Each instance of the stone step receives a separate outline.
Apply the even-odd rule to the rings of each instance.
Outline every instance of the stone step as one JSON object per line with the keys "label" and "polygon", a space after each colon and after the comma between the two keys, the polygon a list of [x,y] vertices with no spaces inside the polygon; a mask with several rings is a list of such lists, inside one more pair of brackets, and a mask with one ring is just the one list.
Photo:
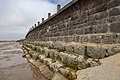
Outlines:
{"label": "stone step", "polygon": [[[47,80],[52,80],[53,77],[54,75],[54,72],[50,70],[47,65],[46,65],[38,60],[39,59],[35,60],[35,58],[33,58],[33,56],[29,56],[34,54],[32,54],[34,52],[31,49],[25,46],[24,46],[23,50],[25,55],[25,54],[28,61],[29,61],[31,64],[34,65],[36,68],[38,68],[41,73]],[[29,52],[28,51],[29,50]],[[26,47],[26,48],[25,47]],[[34,53],[35,53],[35,52]]]}
{"label": "stone step", "polygon": [[47,58],[43,55],[39,55],[40,62],[41,61],[42,61],[53,71],[58,72],[65,76],[66,78],[71,79],[75,79],[76,77],[75,71],[72,69],[66,66],[65,65],[58,61],[53,61],[52,59],[48,58]]}
{"label": "stone step", "polygon": [[71,53],[75,55],[81,55],[96,59],[104,58],[115,54],[120,52],[120,44],[102,44],[88,43],[84,43],[70,42],[67,43],[65,42],[56,41],[56,42],[49,41],[45,42],[37,42],[37,41],[33,43],[30,43],[37,46],[46,47],[50,49],[55,49],[59,52],[66,52]]}
{"label": "stone step", "polygon": [[[88,58],[82,55],[76,55],[78,56],[69,53],[67,52],[58,52],[58,51],[53,49],[49,49],[46,47],[35,46],[31,44],[27,44],[27,47],[32,47],[30,48],[38,52],[40,54],[35,54],[31,54],[34,59],[37,59],[38,57],[38,55],[40,55],[42,52],[42,56],[43,54],[46,58],[50,58],[54,60],[55,62],[57,60],[61,62],[67,66],[72,68],[75,69],[84,69],[90,67],[92,67],[100,65],[100,62],[97,60],[90,58]],[[42,50],[44,51],[39,51]],[[33,51],[32,53],[34,53]]]}
{"label": "stone step", "polygon": [[[46,56],[44,55],[39,54],[38,52],[34,51],[33,50],[30,50],[30,48],[23,49],[27,51],[29,50],[29,55],[33,55],[31,56],[32,58],[35,59],[35,57],[39,57],[37,58],[37,61],[39,58],[40,62],[44,63],[46,65],[49,67],[50,70],[54,72],[58,72],[63,75],[64,77],[66,77],[67,79],[71,79],[73,80],[76,79],[76,71],[71,68],[69,68],[69,67],[57,60],[53,60],[52,58],[46,58]],[[36,54],[39,54],[39,55],[36,55]],[[26,50],[27,49],[27,50]]]}

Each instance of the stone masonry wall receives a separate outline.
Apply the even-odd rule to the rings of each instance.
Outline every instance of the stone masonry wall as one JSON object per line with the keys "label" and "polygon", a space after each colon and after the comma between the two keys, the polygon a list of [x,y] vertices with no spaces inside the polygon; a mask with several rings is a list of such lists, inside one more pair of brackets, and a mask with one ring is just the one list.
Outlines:
{"label": "stone masonry wall", "polygon": [[[49,13],[49,18],[36,26],[27,33],[26,38],[23,42],[22,45],[23,50],[25,54],[22,56],[25,56],[30,62],[36,66],[47,80],[81,80],[81,75],[81,71],[88,70],[93,67],[98,67],[98,68],[102,65],[103,65],[102,59],[106,58],[113,55],[120,53],[120,0],[72,0],[71,2],[66,5],[56,13],[53,15],[51,17]],[[113,79],[108,77],[107,76],[105,80],[116,80],[118,79]],[[88,76],[83,78],[82,79],[83,80],[89,79],[89,75],[84,74]],[[101,73],[97,69],[95,74]],[[91,74],[92,75],[94,71],[92,71],[88,74]],[[101,80],[101,78],[97,77],[99,75],[94,75]],[[92,79],[95,80],[99,80],[97,79]],[[113,71],[110,72],[114,73]],[[103,67],[102,70],[103,72]]]}
{"label": "stone masonry wall", "polygon": [[26,38],[29,40],[33,40],[48,41],[68,41],[83,42],[87,42],[106,43],[120,43],[120,26],[119,28],[120,22],[120,0],[74,0],[68,4],[59,11],[51,18],[46,21],[43,22],[27,34]]}

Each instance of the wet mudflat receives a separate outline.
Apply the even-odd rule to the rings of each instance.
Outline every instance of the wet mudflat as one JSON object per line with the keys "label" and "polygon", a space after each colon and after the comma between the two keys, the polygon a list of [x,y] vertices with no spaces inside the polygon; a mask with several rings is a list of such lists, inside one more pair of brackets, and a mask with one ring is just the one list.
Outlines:
{"label": "wet mudflat", "polygon": [[29,63],[28,62],[25,58],[22,58],[22,56],[23,52],[19,43],[15,42],[0,42],[0,80],[44,80],[44,79],[40,72],[33,66]]}

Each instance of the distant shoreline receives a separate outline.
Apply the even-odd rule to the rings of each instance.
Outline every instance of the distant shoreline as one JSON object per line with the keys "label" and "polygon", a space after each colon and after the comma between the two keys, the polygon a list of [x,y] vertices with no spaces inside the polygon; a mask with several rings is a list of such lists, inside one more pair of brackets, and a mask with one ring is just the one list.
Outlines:
{"label": "distant shoreline", "polygon": [[0,42],[21,42],[25,40],[23,39],[19,39],[21,40],[0,40]]}
{"label": "distant shoreline", "polygon": [[10,40],[12,41],[0,41],[1,42],[17,42],[14,40]]}

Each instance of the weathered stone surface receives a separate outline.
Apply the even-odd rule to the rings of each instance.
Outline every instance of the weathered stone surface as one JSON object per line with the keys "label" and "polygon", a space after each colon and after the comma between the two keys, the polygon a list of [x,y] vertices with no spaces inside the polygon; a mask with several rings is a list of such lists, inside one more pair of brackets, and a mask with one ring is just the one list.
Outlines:
{"label": "weathered stone surface", "polygon": [[82,35],[83,33],[83,29],[77,29],[76,32],[77,35]]}
{"label": "weathered stone surface", "polygon": [[53,50],[49,51],[49,54],[50,58],[54,58],[54,54],[55,52],[56,51]]}
{"label": "weathered stone surface", "polygon": [[81,45],[75,45],[74,48],[74,52],[80,55],[84,55],[85,51],[85,46],[87,45],[83,44],[79,44]]}
{"label": "weathered stone surface", "polygon": [[62,62],[68,66],[75,68],[78,62],[77,59],[77,57],[73,55],[61,52],[60,51],[59,55],[61,62]]}
{"label": "weathered stone surface", "polygon": [[71,79],[76,79],[76,75],[75,72],[71,72],[73,71],[69,68],[59,68],[59,72],[65,76],[66,78]]}
{"label": "weathered stone surface", "polygon": [[[77,77],[77,80],[89,80],[87,79],[94,80],[119,80],[119,75],[117,75],[117,76],[112,73],[111,72],[109,76],[107,74],[103,75],[105,73],[102,71],[106,71],[106,73],[109,71],[115,72],[120,69],[118,69],[113,67],[109,69],[110,64],[102,62],[101,58],[105,58],[112,55],[116,54],[120,52],[120,44],[119,46],[120,40],[120,26],[119,28],[120,22],[120,0],[82,0],[84,1],[76,0],[72,0],[72,1],[55,14],[45,21],[37,26],[37,27],[28,32],[26,36],[26,46],[30,49],[27,49],[29,55],[35,59],[39,58],[39,61],[43,63],[47,66],[48,66],[51,71],[58,72],[69,80],[75,80]],[[111,77],[111,74],[115,76],[116,76],[116,78],[112,77],[113,78],[109,78],[110,75]],[[76,73],[74,70],[78,71],[77,72],[77,76],[76,77]],[[96,73],[98,77],[95,77]],[[99,69],[100,67],[100,73],[99,71],[98,67]],[[116,71],[112,69],[117,69]],[[36,53],[36,52],[40,54],[36,54]],[[54,78],[54,80],[56,79],[58,78]],[[93,69],[89,68],[92,67]],[[74,42],[79,42],[77,43]],[[102,68],[105,67],[104,69]]]}
{"label": "weathered stone surface", "polygon": [[105,5],[107,5],[107,9],[109,9],[116,6],[119,6],[120,2],[119,0],[111,0]]}
{"label": "weathered stone surface", "polygon": [[110,31],[115,33],[119,33],[120,31],[120,22],[114,22],[116,23],[112,23],[110,26]]}
{"label": "weathered stone surface", "polygon": [[58,61],[57,61],[53,63],[52,63],[54,71],[58,72],[59,68],[65,67],[64,66],[64,65]]}
{"label": "weathered stone surface", "polygon": [[72,45],[70,44],[66,44],[65,46],[65,50],[68,51],[73,52],[73,50],[74,50]]}
{"label": "weathered stone surface", "polygon": [[45,58],[45,56],[43,55],[39,55],[39,59],[42,63]]}
{"label": "weathered stone surface", "polygon": [[77,74],[77,79],[75,80],[89,80],[87,79],[92,80],[119,80],[120,76],[120,70],[119,66],[120,62],[119,63],[120,57],[119,59],[120,55],[120,54],[116,54],[116,55],[106,58],[100,60],[101,64],[101,65],[94,67],[89,68],[81,70],[78,70],[76,74]]}
{"label": "weathered stone surface", "polygon": [[117,53],[120,53],[120,45],[114,45],[108,48],[108,52],[109,56]]}
{"label": "weathered stone surface", "polygon": [[111,44],[117,43],[116,42],[116,34],[110,34],[112,33],[108,34],[110,33],[100,36],[102,37],[102,43]]}
{"label": "weathered stone surface", "polygon": [[61,42],[57,42],[53,43],[53,48],[55,48],[61,51],[64,50],[64,44]]}
{"label": "weathered stone surface", "polygon": [[[117,19],[119,19],[120,16],[112,16],[112,17],[107,18],[107,21],[108,23],[114,23],[114,22],[117,22]],[[119,20],[118,20],[119,21]]]}
{"label": "weathered stone surface", "polygon": [[37,60],[39,55],[40,54],[35,54],[35,52],[33,55],[33,59]]}
{"label": "weathered stone surface", "polygon": [[91,67],[99,66],[101,64],[99,60],[95,60],[91,58],[89,58],[88,60],[87,58],[86,64],[89,64],[90,68]]}
{"label": "weathered stone surface", "polygon": [[94,27],[94,33],[106,33],[108,28],[106,28],[110,25],[105,24],[101,24]]}
{"label": "weathered stone surface", "polygon": [[[61,47],[57,46],[56,47],[58,48],[55,48],[55,45],[53,48],[53,46],[49,49],[48,50],[49,46],[48,45],[48,49],[47,47],[41,48],[42,47],[36,46],[29,44],[29,48],[30,47],[34,50],[38,52],[40,53],[38,54],[45,54],[46,57],[56,59],[56,60],[60,59],[61,60],[62,58],[62,61],[66,60],[67,62],[68,63],[70,62],[68,61],[67,60],[69,56],[68,53],[72,54],[71,53],[77,56],[77,55],[81,55],[85,56],[87,55],[88,57],[97,58],[103,58],[107,56],[109,56],[115,54],[119,52],[119,45],[113,45],[115,44],[110,45],[106,46],[108,45],[101,46],[103,45],[92,44],[84,43],[80,44],[82,43],[78,43],[72,42],[68,43],[62,42],[64,43],[59,42]],[[105,35],[110,36],[111,39],[114,38],[116,42],[114,43],[118,43],[119,38],[119,34],[113,34],[109,33],[111,34],[107,34]],[[98,35],[102,38],[102,42],[103,42],[105,43],[103,35]],[[67,46],[69,47],[65,47],[65,49],[63,50],[60,48],[65,46]],[[39,49],[40,48],[41,52],[37,50],[39,50]],[[53,41],[52,45],[55,43]],[[32,54],[31,54],[32,56],[34,55]],[[93,37],[92,39],[94,39]],[[109,38],[108,39],[109,41]],[[55,49],[57,50],[54,50]]]}
{"label": "weathered stone surface", "polygon": [[55,73],[55,74],[52,79],[53,80],[62,80],[60,79],[64,80],[67,80],[64,76],[59,73]]}
{"label": "weathered stone surface", "polygon": [[120,34],[117,34],[117,42],[119,45],[120,41]]}
{"label": "weathered stone surface", "polygon": [[101,35],[96,35],[98,36],[94,35],[91,35],[90,38],[89,42],[94,43],[101,43],[102,41]]}
{"label": "weathered stone surface", "polygon": [[[31,34],[33,35],[35,35],[31,37],[34,38],[38,35],[37,34],[36,32],[37,32],[42,29],[42,30],[39,36],[42,35],[42,39],[38,39],[41,40],[48,41],[46,40],[56,41],[67,41],[69,42],[74,41],[79,42],[77,41],[89,42],[89,38],[86,37],[88,36],[83,36],[83,40],[81,40],[81,37],[77,37],[73,36],[76,34],[78,35],[89,34],[93,34],[106,33],[108,31],[108,27],[110,27],[110,31],[116,33],[116,32],[118,33],[120,32],[118,27],[119,23],[119,19],[120,11],[119,3],[120,1],[118,0],[114,1],[116,0],[110,0],[112,1],[101,2],[101,4],[100,5],[98,0],[98,4],[96,7],[95,4],[91,4],[89,4],[93,6],[94,5],[94,7],[92,7],[89,11],[88,9],[90,8],[85,7],[85,11],[75,11],[73,15],[72,13],[72,16],[68,18],[65,18],[64,22],[63,20],[61,21],[62,18],[60,18],[58,22],[56,20],[56,24],[50,25],[53,26],[48,34],[47,32],[46,34],[47,27],[40,28],[38,29],[39,30],[35,29],[35,33]],[[96,42],[100,42],[100,43],[102,42],[98,40],[100,39],[97,39]],[[79,2],[79,0],[78,3],[75,3],[80,6]],[[49,26],[49,24],[45,24],[47,25],[43,25],[45,26]],[[50,22],[55,22],[51,20],[50,20]],[[50,44],[46,46],[51,46]],[[59,15],[63,16],[63,15],[59,14],[58,17]],[[109,42],[110,41],[106,42],[109,43]],[[95,1],[90,1],[93,2]],[[65,14],[64,17],[66,16]],[[77,16],[76,18],[74,17]],[[50,36],[45,36],[48,35]],[[92,14],[91,12],[92,10]],[[64,14],[64,12],[62,13]],[[56,31],[57,29],[57,33]],[[29,35],[28,37],[30,37]],[[113,3],[115,4],[112,4]],[[69,9],[68,10],[69,12]],[[109,25],[110,24],[112,25]]]}
{"label": "weathered stone surface", "polygon": [[87,36],[81,36],[81,42],[89,42],[89,36],[85,35]]}
{"label": "weathered stone surface", "polygon": [[87,45],[87,50],[86,55],[93,58],[104,58],[106,54],[106,48],[100,46],[94,45],[90,44],[92,45]]}
{"label": "weathered stone surface", "polygon": [[45,49],[45,53],[44,53],[46,57],[50,57],[49,52],[49,51],[46,47]]}
{"label": "weathered stone surface", "polygon": [[115,16],[120,15],[120,10],[117,8],[112,8],[111,10],[110,8],[109,15],[110,16]]}
{"label": "weathered stone surface", "polygon": [[96,18],[96,20],[99,20],[107,17],[108,15],[107,11],[102,11],[104,12],[97,13]]}

